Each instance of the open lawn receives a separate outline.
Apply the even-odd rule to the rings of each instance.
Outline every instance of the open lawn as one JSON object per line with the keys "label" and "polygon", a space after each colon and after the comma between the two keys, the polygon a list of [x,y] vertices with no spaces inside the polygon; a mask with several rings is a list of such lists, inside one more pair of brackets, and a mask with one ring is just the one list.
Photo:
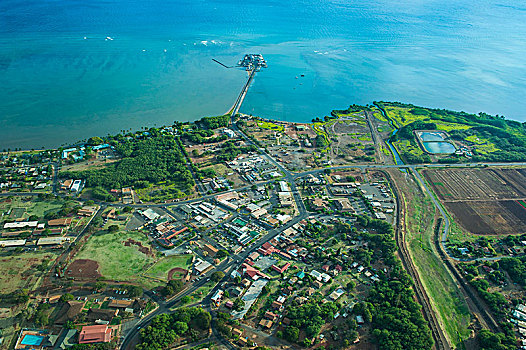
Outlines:
{"label": "open lawn", "polygon": [[[99,265],[99,272],[105,278],[122,281],[133,281],[143,272],[147,265],[154,262],[154,253],[150,253],[146,254],[145,251],[154,252],[144,234],[136,232],[130,232],[106,233],[106,231],[101,231],[90,238],[74,259],[87,259],[96,261]],[[126,242],[132,242],[131,244]]]}
{"label": "open lawn", "polygon": [[19,289],[27,288],[31,290],[37,287],[42,272],[37,269],[47,260],[50,264],[56,257],[55,253],[45,252],[28,252],[12,256],[4,256],[0,257],[0,269],[2,272],[0,275],[0,294],[11,293]]}
{"label": "open lawn", "polygon": [[193,259],[193,255],[174,255],[162,258],[149,268],[144,274],[145,276],[155,278],[160,280],[167,281],[170,270],[177,268],[188,270],[190,267]]}

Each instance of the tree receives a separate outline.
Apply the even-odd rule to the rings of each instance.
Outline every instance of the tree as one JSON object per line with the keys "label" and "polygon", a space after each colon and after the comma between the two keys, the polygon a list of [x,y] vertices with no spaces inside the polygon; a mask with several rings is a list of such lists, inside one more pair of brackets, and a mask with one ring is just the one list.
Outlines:
{"label": "tree", "polygon": [[128,292],[130,297],[140,297],[143,295],[143,291],[142,287],[132,285],[127,287]]}
{"label": "tree", "polygon": [[93,146],[99,145],[103,143],[104,141],[103,142],[102,138],[96,136],[88,139],[88,145]]}
{"label": "tree", "polygon": [[224,272],[220,271],[214,271],[216,272],[212,273],[211,278],[212,281],[217,282],[221,281],[225,276]]}
{"label": "tree", "polygon": [[215,257],[218,259],[221,259],[225,257],[229,256],[229,255],[228,251],[227,251],[223,249],[222,249],[217,252]]}
{"label": "tree", "polygon": [[187,323],[179,321],[178,321],[174,323],[174,331],[180,336],[187,332],[189,328]]}
{"label": "tree", "polygon": [[177,280],[170,280],[165,287],[161,290],[161,294],[166,297],[169,296],[176,294],[182,290],[184,285],[180,279],[175,279]]}
{"label": "tree", "polygon": [[211,314],[203,310],[199,310],[202,312],[199,312],[197,316],[192,320],[192,323],[199,328],[203,330],[208,329],[210,326],[211,318]]}
{"label": "tree", "polygon": [[299,330],[297,327],[293,326],[288,326],[284,329],[283,334],[284,338],[289,341],[292,342],[297,342],[299,338]]}
{"label": "tree", "polygon": [[236,311],[240,311],[244,309],[245,304],[243,300],[239,298],[238,298],[234,300],[233,305],[233,309]]}
{"label": "tree", "polygon": [[74,296],[73,295],[69,293],[66,293],[62,295],[59,300],[62,302],[66,302],[74,299]]}
{"label": "tree", "polygon": [[105,289],[107,285],[106,283],[101,281],[97,281],[94,286],[95,290],[99,291]]}
{"label": "tree", "polygon": [[117,225],[110,225],[108,228],[108,232],[110,233],[114,233],[119,231],[119,226]]}

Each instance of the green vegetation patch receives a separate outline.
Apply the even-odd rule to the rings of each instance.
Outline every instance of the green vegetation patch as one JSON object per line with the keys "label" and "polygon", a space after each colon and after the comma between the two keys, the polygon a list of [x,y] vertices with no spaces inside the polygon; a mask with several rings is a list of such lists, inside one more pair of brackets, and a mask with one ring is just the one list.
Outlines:
{"label": "green vegetation patch", "polygon": [[[452,140],[459,141],[471,148],[473,161],[483,161],[492,162],[501,161],[506,162],[521,161],[526,158],[526,124],[511,120],[507,120],[500,116],[492,116],[481,112],[478,115],[441,109],[432,109],[396,102],[378,102],[377,106],[383,109],[394,124],[399,127],[398,132],[390,138],[398,149],[400,139],[415,142],[412,130],[443,130],[448,132]],[[414,163],[421,163],[426,159],[416,158],[408,159],[404,150],[399,150],[407,161]],[[445,161],[454,163],[464,159],[451,154]]]}
{"label": "green vegetation patch", "polygon": [[162,181],[166,181],[175,186],[179,192],[177,196],[183,196],[183,191],[190,192],[194,185],[193,177],[185,164],[185,158],[173,136],[161,134],[155,128],[147,138],[137,137],[124,138],[121,134],[116,136],[111,142],[122,159],[101,169],[94,169],[76,172],[63,172],[59,174],[63,178],[85,179],[87,187],[94,187],[93,197],[103,200],[111,200],[112,195],[107,192],[111,189],[117,189],[130,186],[137,188],[144,188]]}
{"label": "green vegetation patch", "polygon": [[[79,252],[74,259],[90,259],[98,262],[99,266],[99,271],[103,277],[110,279],[124,281],[132,281],[143,272],[147,265],[154,262],[154,257],[150,254],[146,254],[140,251],[141,247],[135,243],[140,243],[143,247],[153,251],[146,237],[142,234],[138,232],[112,233],[106,233],[106,231],[101,231],[90,238]],[[133,242],[128,245],[124,242]]]}
{"label": "green vegetation patch", "polygon": [[257,121],[257,126],[264,129],[268,129],[276,131],[283,132],[284,131],[284,127],[282,125],[278,125],[274,123],[267,121]]}

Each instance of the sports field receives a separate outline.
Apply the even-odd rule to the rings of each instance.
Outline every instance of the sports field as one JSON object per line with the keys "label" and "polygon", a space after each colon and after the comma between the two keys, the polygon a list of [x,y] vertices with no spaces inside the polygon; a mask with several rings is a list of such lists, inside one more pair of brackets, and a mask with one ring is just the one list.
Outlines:
{"label": "sports field", "polygon": [[186,270],[190,269],[193,258],[193,255],[171,255],[173,256],[164,257],[158,261],[147,270],[144,275],[150,277],[161,280],[166,281],[168,280],[170,271],[175,269],[178,271],[174,271],[172,278],[180,278],[182,273],[181,269]]}
{"label": "sports field", "polygon": [[144,234],[136,232],[128,232],[108,233],[101,231],[90,238],[73,260],[87,259],[95,261],[99,264],[98,271],[104,278],[122,281],[133,281],[143,272],[146,266],[154,262],[155,258],[155,254]]}

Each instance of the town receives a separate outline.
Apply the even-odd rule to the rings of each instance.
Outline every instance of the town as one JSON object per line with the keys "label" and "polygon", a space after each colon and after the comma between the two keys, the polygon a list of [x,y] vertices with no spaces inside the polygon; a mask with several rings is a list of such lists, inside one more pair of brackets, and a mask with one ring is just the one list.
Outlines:
{"label": "town", "polygon": [[[186,346],[196,348],[315,348],[324,349],[469,348],[495,340],[506,350],[526,345],[525,262],[526,234],[526,165],[497,150],[498,137],[468,132],[473,120],[464,115],[394,103],[379,103],[369,106],[353,106],[309,123],[280,122],[243,114],[208,117],[196,121],[104,137],[93,137],[84,142],[55,150],[3,152],[0,156],[0,265],[5,273],[0,276],[0,347],[20,349],[62,349],[67,348],[142,349]],[[494,120],[489,116],[479,116],[478,124]],[[454,133],[456,123],[462,126],[463,134]],[[509,163],[493,164],[489,159]]]}

